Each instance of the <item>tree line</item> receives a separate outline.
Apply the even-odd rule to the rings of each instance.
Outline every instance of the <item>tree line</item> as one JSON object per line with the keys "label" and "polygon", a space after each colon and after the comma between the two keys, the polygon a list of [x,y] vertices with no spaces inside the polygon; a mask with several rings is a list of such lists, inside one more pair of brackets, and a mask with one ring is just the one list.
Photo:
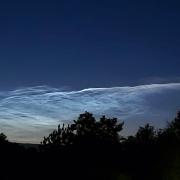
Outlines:
{"label": "tree line", "polygon": [[174,120],[170,121],[164,129],[157,129],[149,124],[139,128],[136,134],[132,136],[124,137],[120,134],[123,129],[124,122],[119,122],[117,118],[108,118],[104,116],[97,120],[91,113],[87,112],[80,114],[80,116],[69,125],[59,125],[58,128],[43,139],[38,148],[25,148],[18,144],[9,142],[5,134],[1,133],[0,136],[0,152],[6,154],[7,157],[17,157],[27,164],[27,162],[34,162],[36,166],[40,167],[45,174],[46,170],[51,176],[61,174],[59,178],[65,177],[67,179],[70,175],[74,178],[91,179],[128,179],[132,180],[159,179],[167,179],[176,180],[180,179],[180,112],[178,112]]}

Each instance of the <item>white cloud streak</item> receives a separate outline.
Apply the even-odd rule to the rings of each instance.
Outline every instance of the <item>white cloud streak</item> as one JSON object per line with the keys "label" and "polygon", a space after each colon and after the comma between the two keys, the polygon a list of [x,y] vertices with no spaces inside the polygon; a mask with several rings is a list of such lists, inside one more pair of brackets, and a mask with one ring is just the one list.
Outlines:
{"label": "white cloud streak", "polygon": [[85,89],[80,91],[66,91],[61,89],[44,86],[17,89],[13,91],[0,91],[0,131],[6,133],[9,139],[13,141],[39,143],[42,139],[43,136],[47,135],[60,123],[65,123],[77,117],[79,113],[86,111],[92,112],[96,116],[106,115],[110,117],[117,117],[124,121],[125,121],[125,128],[123,132],[125,134],[130,134],[135,132],[138,126],[148,122],[158,127],[163,127],[166,123],[166,121],[171,120],[178,110],[180,110],[180,83],[171,83],[167,84],[158,84],[146,85],[131,87],[94,88]]}

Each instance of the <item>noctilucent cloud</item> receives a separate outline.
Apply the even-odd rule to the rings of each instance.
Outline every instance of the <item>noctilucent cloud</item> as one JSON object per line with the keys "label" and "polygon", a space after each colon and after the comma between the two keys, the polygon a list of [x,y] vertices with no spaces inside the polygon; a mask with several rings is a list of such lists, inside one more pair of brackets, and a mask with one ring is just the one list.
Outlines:
{"label": "noctilucent cloud", "polygon": [[[122,133],[126,135],[134,133],[139,125],[149,122],[158,127],[163,127],[167,121],[172,119],[180,108],[180,32],[180,1],[174,0],[165,0],[161,1],[155,0],[146,1],[138,0],[83,0],[8,0],[0,2],[0,132],[4,132],[11,141],[38,143],[60,123],[68,123],[85,111],[92,112],[97,118],[101,115],[114,116],[126,122]],[[67,90],[64,86],[74,90]],[[62,88],[51,88],[60,86]]]}
{"label": "noctilucent cloud", "polygon": [[122,133],[125,135],[129,135],[135,133],[139,125],[143,125],[148,122],[159,128],[165,126],[167,121],[172,120],[175,116],[180,107],[180,83],[173,83],[169,84],[160,84],[144,85],[132,87],[93,88],[91,88],[78,91],[67,91],[60,88],[53,88],[46,86],[41,86],[17,89],[12,91],[0,91],[0,131],[6,133],[10,140],[20,142],[24,142],[39,143],[43,137],[49,134],[58,124],[69,123],[81,113],[88,111],[93,113],[97,118],[102,115],[106,115],[109,117],[116,117],[120,120],[126,122]]}

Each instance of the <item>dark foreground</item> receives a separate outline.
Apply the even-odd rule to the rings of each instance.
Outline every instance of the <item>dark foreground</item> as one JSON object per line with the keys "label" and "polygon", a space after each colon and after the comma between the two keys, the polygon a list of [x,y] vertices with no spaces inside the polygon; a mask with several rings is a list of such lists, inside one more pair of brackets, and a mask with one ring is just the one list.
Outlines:
{"label": "dark foreground", "polygon": [[22,152],[12,152],[11,150],[5,152],[1,152],[1,179],[28,179],[26,178],[35,179],[43,179],[47,178],[52,179],[98,179],[137,180],[159,179],[176,180],[180,179],[180,147],[173,147],[162,149],[160,147],[154,146],[149,147],[149,145],[138,147],[127,147],[127,149],[123,149],[121,146],[117,147],[105,147],[105,146],[90,148],[86,145],[87,146],[75,147],[57,152]]}
{"label": "dark foreground", "polygon": [[85,114],[80,115],[80,118],[73,124],[65,128],[59,126],[57,130],[50,134],[49,137],[45,138],[38,148],[32,147],[25,148],[24,146],[17,144],[10,143],[3,134],[0,134],[0,179],[48,179],[52,180],[59,179],[76,179],[91,180],[95,179],[110,180],[180,180],[180,112],[178,115],[164,130],[155,131],[153,127],[147,124],[145,127],[140,127],[136,135],[125,138],[119,136],[118,132],[122,130],[123,123],[118,123],[117,119],[107,119],[103,116],[97,123],[91,114],[86,112]]}

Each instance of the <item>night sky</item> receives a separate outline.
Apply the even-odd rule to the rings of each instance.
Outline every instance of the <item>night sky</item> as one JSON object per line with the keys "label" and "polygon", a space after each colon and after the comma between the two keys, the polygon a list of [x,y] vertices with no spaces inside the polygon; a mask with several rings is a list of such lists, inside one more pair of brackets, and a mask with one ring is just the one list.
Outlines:
{"label": "night sky", "polygon": [[68,87],[72,89],[80,89],[94,87],[105,87],[146,84],[155,83],[180,82],[180,73],[179,69],[180,65],[180,1],[161,1],[157,0],[145,1],[140,1],[128,0],[124,1],[114,0],[109,1],[91,0],[82,1],[76,0],[57,1],[53,0],[49,1],[29,0],[24,1],[16,0],[8,0],[0,2],[0,89],[12,89],[22,87],[42,85],[47,85],[55,87]]}
{"label": "night sky", "polygon": [[164,128],[167,122],[172,120],[180,108],[180,13],[180,1],[153,0],[147,1],[123,0],[103,0],[56,0],[6,0],[0,2],[0,132],[4,132],[11,141],[34,143],[39,143],[44,135],[48,135],[58,124],[69,123],[81,113],[88,110],[98,119],[102,114],[111,117],[116,117],[125,122],[123,133],[129,135],[135,133],[138,127],[147,123],[154,125],[158,128]]}

